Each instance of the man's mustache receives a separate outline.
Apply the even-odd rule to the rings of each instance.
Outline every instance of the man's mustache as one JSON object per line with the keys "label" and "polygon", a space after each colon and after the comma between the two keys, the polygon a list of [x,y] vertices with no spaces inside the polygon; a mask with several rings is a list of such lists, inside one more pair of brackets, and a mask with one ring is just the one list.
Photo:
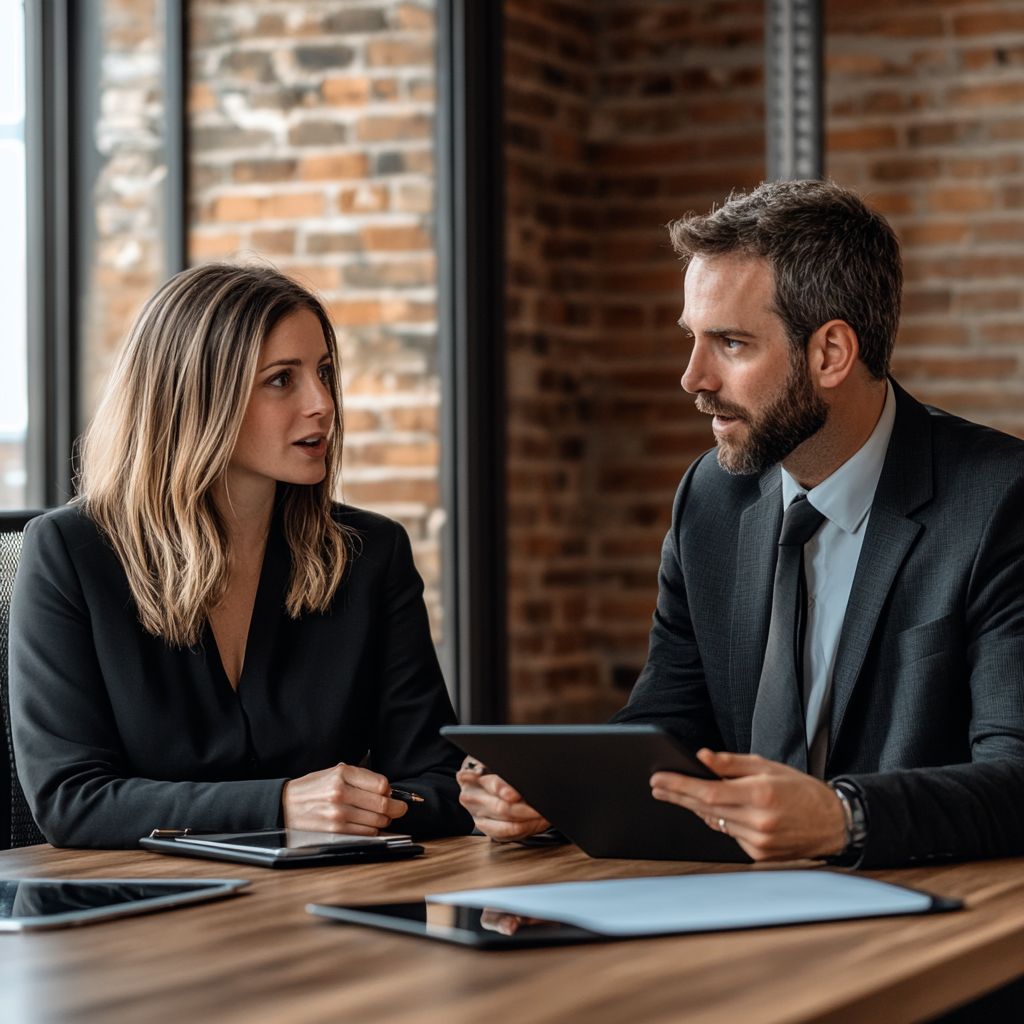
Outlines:
{"label": "man's mustache", "polygon": [[724,402],[706,393],[699,393],[695,399],[695,406],[698,412],[702,414],[749,420],[749,414],[743,407]]}

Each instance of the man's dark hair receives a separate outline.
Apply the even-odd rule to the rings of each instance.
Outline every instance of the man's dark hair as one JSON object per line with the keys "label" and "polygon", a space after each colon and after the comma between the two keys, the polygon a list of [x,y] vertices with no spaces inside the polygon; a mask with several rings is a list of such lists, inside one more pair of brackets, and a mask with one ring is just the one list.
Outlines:
{"label": "man's dark hair", "polygon": [[850,191],[834,183],[815,180],[764,183],[750,193],[733,193],[723,205],[705,216],[691,213],[668,225],[674,250],[687,262],[694,256],[707,257],[743,254],[766,258],[774,272],[775,310],[783,321],[792,344],[802,353],[811,334],[830,319],[844,319],[858,335],[861,359],[874,378],[886,377],[899,319],[902,285],[902,267],[899,244],[889,223]]}

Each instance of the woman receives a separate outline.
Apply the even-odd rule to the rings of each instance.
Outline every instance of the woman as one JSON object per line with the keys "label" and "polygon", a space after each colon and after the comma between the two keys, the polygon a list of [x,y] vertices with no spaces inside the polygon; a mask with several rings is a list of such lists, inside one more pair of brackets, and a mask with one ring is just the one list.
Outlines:
{"label": "woman", "polygon": [[[10,622],[10,699],[17,769],[36,820],[55,846],[130,847],[157,826],[223,831],[282,826],[368,835],[388,828],[421,836],[467,832],[472,822],[458,804],[458,752],[437,734],[454,717],[430,639],[419,579],[404,529],[381,516],[331,503],[343,446],[335,334],[318,300],[272,269],[214,264],[188,270],[171,279],[147,304],[131,331],[82,448],[80,494],[74,503],[34,520],[26,531]],[[423,797],[416,803],[391,798],[392,785]]]}

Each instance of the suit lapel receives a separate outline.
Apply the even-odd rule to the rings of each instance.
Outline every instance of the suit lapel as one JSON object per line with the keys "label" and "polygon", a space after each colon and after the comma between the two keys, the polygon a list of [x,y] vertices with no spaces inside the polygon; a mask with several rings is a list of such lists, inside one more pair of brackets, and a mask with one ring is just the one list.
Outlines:
{"label": "suit lapel", "polygon": [[834,669],[829,751],[834,749],[851,698],[892,586],[922,527],[908,516],[932,498],[932,443],[930,415],[926,408],[908,395],[893,381],[897,405],[894,426],[875,496],[845,615]]}
{"label": "suit lapel", "polygon": [[780,494],[781,474],[776,466],[762,477],[760,498],[741,513],[737,540],[736,579],[741,584],[734,589],[731,625],[730,678],[735,728],[735,749],[740,752],[750,751],[751,725],[769,628],[774,577],[783,512]]}

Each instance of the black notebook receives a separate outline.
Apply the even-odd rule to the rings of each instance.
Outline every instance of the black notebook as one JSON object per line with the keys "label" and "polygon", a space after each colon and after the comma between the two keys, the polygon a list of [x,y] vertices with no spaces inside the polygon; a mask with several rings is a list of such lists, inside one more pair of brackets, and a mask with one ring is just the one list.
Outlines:
{"label": "black notebook", "polygon": [[290,829],[275,829],[236,833],[194,833],[189,830],[157,829],[150,836],[140,839],[141,846],[152,851],[175,855],[253,864],[274,868],[305,867],[354,862],[383,861],[405,859],[422,854],[425,850],[407,835],[387,834],[372,837]]}

